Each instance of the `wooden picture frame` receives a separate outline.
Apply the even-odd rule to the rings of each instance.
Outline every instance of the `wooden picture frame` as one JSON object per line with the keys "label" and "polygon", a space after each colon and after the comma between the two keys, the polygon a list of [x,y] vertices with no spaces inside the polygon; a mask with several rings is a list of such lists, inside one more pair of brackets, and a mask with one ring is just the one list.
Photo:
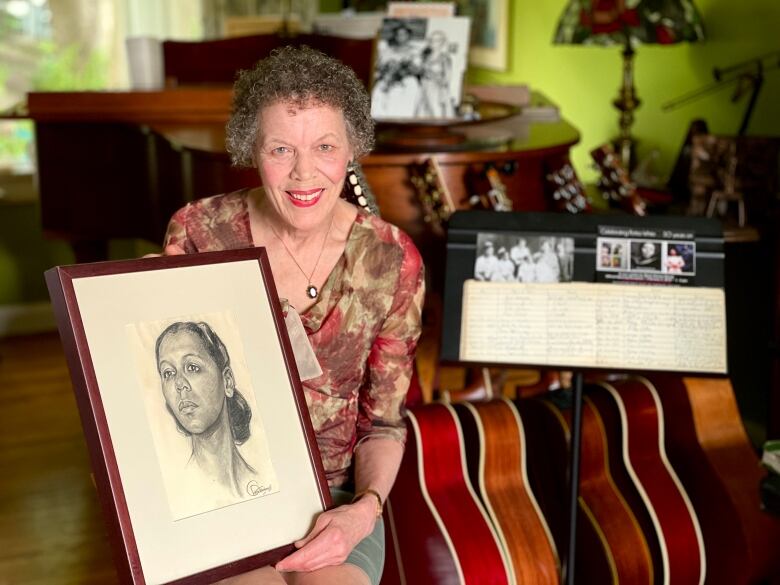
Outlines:
{"label": "wooden picture frame", "polygon": [[[293,542],[307,534],[317,514],[332,506],[329,491],[265,249],[249,249],[56,267],[45,274],[70,372],[99,496],[121,583],[208,583],[278,561],[294,550]],[[220,435],[229,455],[209,461],[197,447]]]}
{"label": "wooden picture frame", "polygon": [[510,7],[508,0],[458,0],[458,14],[471,17],[471,40],[469,54],[469,65],[480,67],[496,71],[506,71],[508,67]]}

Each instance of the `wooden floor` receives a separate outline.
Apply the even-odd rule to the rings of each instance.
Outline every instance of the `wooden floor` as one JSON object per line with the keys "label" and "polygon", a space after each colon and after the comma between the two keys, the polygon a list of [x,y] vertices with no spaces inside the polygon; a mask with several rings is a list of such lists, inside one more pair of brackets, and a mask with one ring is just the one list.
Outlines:
{"label": "wooden floor", "polygon": [[79,584],[113,584],[117,581],[94,488],[91,481],[89,460],[63,354],[56,333],[0,340],[0,489],[0,585]]}

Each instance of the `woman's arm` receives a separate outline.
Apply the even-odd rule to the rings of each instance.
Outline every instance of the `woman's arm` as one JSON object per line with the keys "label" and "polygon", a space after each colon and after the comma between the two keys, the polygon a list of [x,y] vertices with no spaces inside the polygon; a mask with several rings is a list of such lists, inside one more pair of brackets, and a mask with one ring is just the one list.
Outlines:
{"label": "woman's arm", "polygon": [[[278,563],[275,568],[279,571],[311,571],[324,567],[343,563],[353,548],[373,531],[378,517],[377,499],[369,493],[350,504],[341,506],[319,515],[312,530],[305,538],[294,543],[298,550]],[[379,493],[384,504],[392,486],[399,468],[404,448],[403,444],[393,439],[378,438],[362,442],[355,453],[356,490],[358,494],[369,487]]]}

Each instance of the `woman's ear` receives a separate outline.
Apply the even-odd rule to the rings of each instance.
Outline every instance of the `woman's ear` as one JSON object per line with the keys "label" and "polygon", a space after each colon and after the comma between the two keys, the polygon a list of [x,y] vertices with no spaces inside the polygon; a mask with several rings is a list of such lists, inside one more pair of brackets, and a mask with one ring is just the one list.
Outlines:
{"label": "woman's ear", "polygon": [[225,390],[226,397],[232,397],[234,393],[235,388],[235,384],[234,377],[232,371],[230,367],[225,367],[223,371],[223,378]]}

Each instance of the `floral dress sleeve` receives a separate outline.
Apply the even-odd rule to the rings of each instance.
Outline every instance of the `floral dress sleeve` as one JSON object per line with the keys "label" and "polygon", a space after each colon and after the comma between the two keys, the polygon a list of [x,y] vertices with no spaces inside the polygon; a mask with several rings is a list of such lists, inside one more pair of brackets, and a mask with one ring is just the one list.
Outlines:
{"label": "floral dress sleeve", "polygon": [[415,350],[421,331],[421,315],[424,293],[424,268],[420,254],[408,236],[399,231],[399,242],[403,249],[403,254],[397,284],[389,311],[371,347],[368,359],[367,378],[358,396],[357,442],[379,437],[405,442],[406,434],[404,403],[413,371]]}
{"label": "floral dress sleeve", "polygon": [[188,205],[178,210],[170,219],[164,239],[163,245],[163,249],[170,245],[175,245],[183,249],[187,254],[196,253],[197,251],[192,241],[187,235],[187,217],[190,206]]}
{"label": "floral dress sleeve", "polygon": [[187,204],[176,212],[169,222],[163,246],[176,245],[188,253],[233,249],[251,246],[252,242],[246,205],[246,189],[229,193],[200,199]]}

